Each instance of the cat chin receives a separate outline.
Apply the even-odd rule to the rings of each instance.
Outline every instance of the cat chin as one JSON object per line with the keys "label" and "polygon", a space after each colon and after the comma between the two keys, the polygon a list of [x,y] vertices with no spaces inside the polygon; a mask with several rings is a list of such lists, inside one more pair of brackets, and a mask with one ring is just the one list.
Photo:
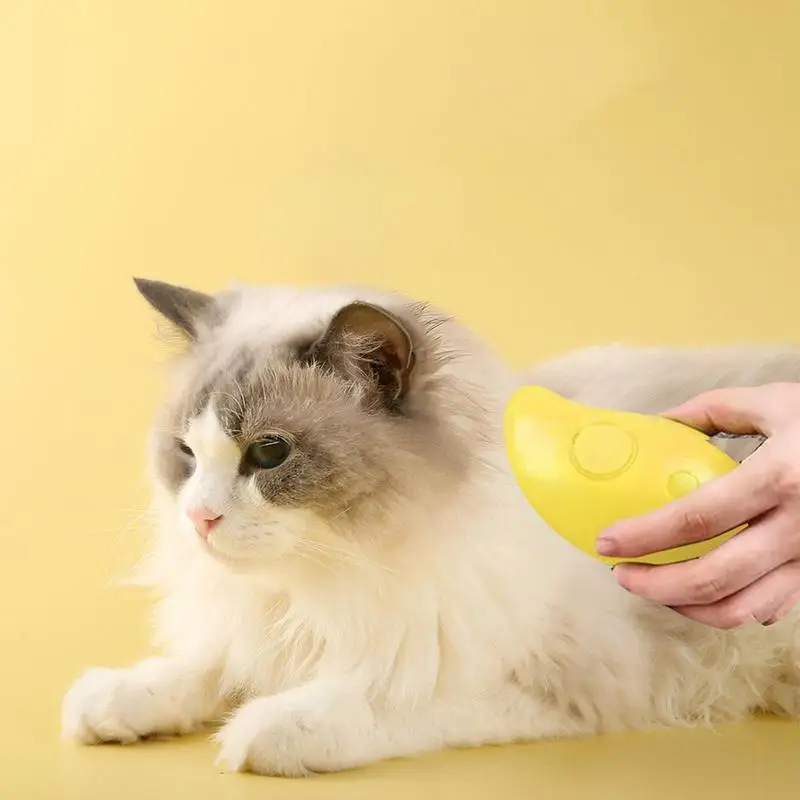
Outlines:
{"label": "cat chin", "polygon": [[234,553],[225,552],[225,551],[204,540],[200,540],[200,545],[205,555],[235,572],[244,572],[249,573],[258,571],[259,567],[263,567],[265,562],[274,562],[276,555],[266,556],[263,552],[257,555],[252,554]]}
{"label": "cat chin", "polygon": [[270,567],[290,556],[297,548],[293,537],[284,532],[279,536],[266,531],[256,534],[246,534],[247,543],[240,541],[234,536],[219,537],[215,540],[214,534],[207,540],[198,536],[192,531],[196,546],[204,556],[237,572],[257,572],[261,569]]}

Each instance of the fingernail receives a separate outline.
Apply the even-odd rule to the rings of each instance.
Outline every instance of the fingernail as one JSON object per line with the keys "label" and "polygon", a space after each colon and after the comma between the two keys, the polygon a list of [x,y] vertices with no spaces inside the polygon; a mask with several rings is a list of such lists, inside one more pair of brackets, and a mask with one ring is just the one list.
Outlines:
{"label": "fingernail", "polygon": [[608,556],[614,555],[616,550],[616,542],[612,537],[602,536],[596,540],[596,550],[599,555]]}

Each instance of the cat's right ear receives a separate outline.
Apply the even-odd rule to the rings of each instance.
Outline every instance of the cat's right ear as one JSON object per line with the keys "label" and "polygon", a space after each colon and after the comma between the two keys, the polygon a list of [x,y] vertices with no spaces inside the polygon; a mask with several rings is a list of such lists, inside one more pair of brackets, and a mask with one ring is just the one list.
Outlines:
{"label": "cat's right ear", "polygon": [[181,333],[191,341],[196,341],[202,328],[212,324],[217,315],[218,309],[215,297],[191,289],[158,281],[134,277],[134,282],[138,290],[151,306],[165,318]]}

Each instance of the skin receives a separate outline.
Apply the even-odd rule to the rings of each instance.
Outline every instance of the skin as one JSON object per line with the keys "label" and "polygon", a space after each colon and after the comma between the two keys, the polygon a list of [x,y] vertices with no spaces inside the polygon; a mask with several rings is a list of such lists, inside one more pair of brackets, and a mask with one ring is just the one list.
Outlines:
{"label": "skin", "polygon": [[664,414],[669,417],[710,433],[762,434],[770,438],[734,472],[703,485],[686,497],[642,517],[622,521],[603,532],[598,540],[598,551],[605,555],[623,558],[644,556],[664,549],[711,538],[747,522],[747,529],[697,560],[662,566],[621,564],[613,571],[620,585],[630,592],[671,608],[690,619],[726,630],[750,623],[772,624],[788,614],[800,601],[800,384],[771,384],[763,387],[719,390],[706,393]]}

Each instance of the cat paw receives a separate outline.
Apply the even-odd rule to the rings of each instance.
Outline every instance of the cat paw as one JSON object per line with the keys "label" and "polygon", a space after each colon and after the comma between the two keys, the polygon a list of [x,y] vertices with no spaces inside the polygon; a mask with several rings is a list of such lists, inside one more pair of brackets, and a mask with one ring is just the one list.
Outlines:
{"label": "cat paw", "polygon": [[113,742],[130,743],[139,739],[146,733],[137,728],[137,719],[140,715],[136,710],[137,693],[131,691],[126,670],[95,668],[86,672],[75,682],[67,693],[63,702],[61,720],[63,737],[85,744],[96,744],[102,742]]}
{"label": "cat paw", "polygon": [[328,772],[343,768],[336,756],[339,746],[333,727],[319,714],[312,709],[299,707],[295,704],[285,705],[277,696],[252,700],[240,709],[214,737],[221,747],[217,763],[230,772],[248,771],[264,775],[294,777],[316,772]]}
{"label": "cat paw", "polygon": [[168,658],[150,658],[124,669],[94,668],[85,673],[68,691],[62,706],[62,730],[64,737],[88,744],[103,742],[132,742],[145,737],[178,735],[192,732],[217,715],[221,705],[219,695],[205,679],[206,675]]}

